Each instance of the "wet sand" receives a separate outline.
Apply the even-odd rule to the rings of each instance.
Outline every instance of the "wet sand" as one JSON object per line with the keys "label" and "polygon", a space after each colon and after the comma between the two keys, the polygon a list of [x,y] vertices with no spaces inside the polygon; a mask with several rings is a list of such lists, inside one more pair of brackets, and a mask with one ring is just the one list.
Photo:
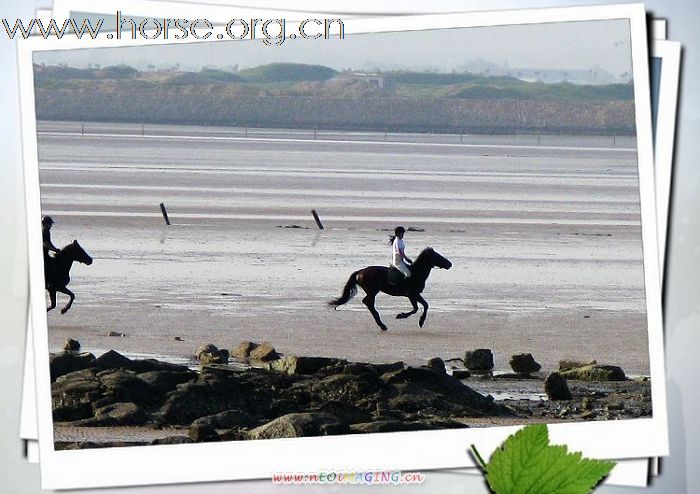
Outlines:
{"label": "wet sand", "polygon": [[[64,124],[52,123],[51,132],[39,135],[42,212],[54,216],[53,241],[60,247],[76,237],[95,260],[92,266],[75,265],[70,287],[78,298],[65,316],[56,311],[48,313],[50,348],[57,351],[70,336],[94,354],[107,350],[186,361],[203,342],[229,349],[243,340],[270,341],[281,353],[335,357],[374,362],[404,361],[415,366],[434,356],[452,359],[473,348],[492,348],[498,370],[508,370],[508,358],[515,353],[531,352],[547,371],[555,369],[559,359],[568,358],[620,365],[630,374],[649,374],[636,152],[586,140],[581,148],[571,146],[573,138],[548,138],[546,146],[521,141],[513,148],[501,137],[479,145],[421,142],[420,136],[398,143],[294,140],[273,138],[221,139],[121,136],[108,128],[102,136],[75,136]],[[454,262],[451,271],[434,270],[423,294],[431,306],[425,327],[418,328],[418,316],[398,321],[393,316],[409,308],[408,300],[379,295],[377,306],[390,330],[381,334],[358,297],[336,312],[324,304],[339,293],[352,272],[366,265],[389,264],[388,230],[399,224],[424,230],[406,234],[408,256],[415,257],[423,247],[431,246]],[[165,202],[173,225],[165,227],[157,205]],[[318,232],[309,210],[317,209],[326,229]],[[110,331],[126,334],[123,338],[107,337]]]}

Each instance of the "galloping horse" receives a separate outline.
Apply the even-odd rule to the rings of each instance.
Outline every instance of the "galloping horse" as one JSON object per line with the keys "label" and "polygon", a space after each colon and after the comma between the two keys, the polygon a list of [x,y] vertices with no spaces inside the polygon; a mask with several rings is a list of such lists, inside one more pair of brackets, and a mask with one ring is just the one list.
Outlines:
{"label": "galloping horse", "polygon": [[75,294],[66,288],[70,280],[70,270],[73,262],[77,261],[87,265],[92,264],[93,260],[78,243],[76,239],[73,242],[65,247],[53,257],[45,256],[44,260],[45,264],[45,286],[50,295],[51,305],[47,308],[47,312],[56,307],[56,292],[60,292],[68,295],[70,299],[66,306],[60,310],[63,315],[71,306],[75,298]]}
{"label": "galloping horse", "polygon": [[395,285],[389,284],[389,279],[391,268],[380,266],[370,266],[352,273],[340,297],[329,302],[330,306],[335,308],[348,302],[357,292],[357,284],[367,293],[362,301],[373,315],[375,321],[382,331],[386,331],[387,327],[382,321],[378,312],[375,307],[375,297],[380,291],[392,296],[405,296],[409,299],[413,307],[412,311],[398,314],[395,318],[400,319],[409,317],[418,311],[418,302],[423,306],[423,312],[419,321],[420,328],[424,324],[427,314],[428,304],[421,295],[432,268],[450,269],[452,265],[450,261],[436,252],[431,248],[425,248],[410,267],[412,275],[408,278]]}

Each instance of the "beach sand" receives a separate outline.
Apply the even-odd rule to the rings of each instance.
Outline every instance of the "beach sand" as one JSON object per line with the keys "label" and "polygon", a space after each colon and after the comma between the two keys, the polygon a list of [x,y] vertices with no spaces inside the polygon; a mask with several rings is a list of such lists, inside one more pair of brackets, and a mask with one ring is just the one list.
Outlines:
{"label": "beach sand", "polygon": [[[244,340],[269,341],[283,354],[337,357],[360,361],[422,364],[431,357],[462,357],[466,349],[489,348],[495,353],[496,369],[506,371],[511,354],[532,353],[545,371],[555,369],[560,358],[590,360],[622,366],[628,374],[649,375],[649,363],[636,155],[632,149],[612,148],[603,139],[573,148],[576,139],[550,137],[541,145],[499,137],[491,144],[431,143],[414,135],[399,143],[265,138],[190,138],[123,136],[108,128],[100,136],[80,136],[57,122],[44,134],[40,123],[39,146],[42,212],[54,217],[53,241],[59,247],[76,238],[94,258],[92,266],[74,265],[70,287],[76,294],[74,306],[63,316],[58,310],[48,313],[49,348],[57,351],[69,337],[97,355],[111,348],[132,355],[187,361],[203,342],[229,349]],[[423,295],[430,305],[426,326],[418,328],[418,315],[398,321],[394,316],[410,307],[408,300],[380,295],[376,305],[389,329],[381,333],[358,296],[335,312],[325,302],[339,295],[351,272],[366,266],[389,264],[388,234],[398,224],[423,230],[406,233],[407,255],[415,258],[423,247],[431,246],[453,262],[452,270],[433,270]],[[164,202],[173,225],[165,227],[158,205]],[[319,232],[309,211],[316,208],[326,229]],[[125,337],[108,337],[109,331],[123,333]],[[59,293],[59,308],[67,301]]]}

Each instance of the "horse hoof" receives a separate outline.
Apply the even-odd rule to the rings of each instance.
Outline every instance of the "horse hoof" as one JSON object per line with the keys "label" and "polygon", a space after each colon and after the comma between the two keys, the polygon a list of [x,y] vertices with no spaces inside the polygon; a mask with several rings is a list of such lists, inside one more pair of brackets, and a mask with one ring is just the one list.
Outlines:
{"label": "horse hoof", "polygon": [[421,327],[422,328],[425,322],[425,320],[420,320],[419,323],[419,327]]}
{"label": "horse hoof", "polygon": [[401,313],[396,315],[396,319],[402,319],[406,317],[405,314]]}
{"label": "horse hoof", "polygon": [[381,325],[383,326],[380,326],[380,330],[383,331],[387,331],[387,327],[385,325]]}
{"label": "horse hoof", "polygon": [[61,314],[65,314],[66,313],[68,309],[66,308],[61,309]]}

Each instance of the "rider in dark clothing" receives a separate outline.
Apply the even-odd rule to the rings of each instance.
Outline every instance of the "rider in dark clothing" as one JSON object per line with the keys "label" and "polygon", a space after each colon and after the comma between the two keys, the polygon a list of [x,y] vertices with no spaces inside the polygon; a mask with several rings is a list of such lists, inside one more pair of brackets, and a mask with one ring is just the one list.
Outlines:
{"label": "rider in dark clothing", "polygon": [[49,252],[59,253],[61,251],[54,246],[51,240],[50,230],[54,222],[50,216],[45,216],[42,220],[42,229],[43,251],[44,263],[45,277],[47,275],[53,260],[49,254]]}

